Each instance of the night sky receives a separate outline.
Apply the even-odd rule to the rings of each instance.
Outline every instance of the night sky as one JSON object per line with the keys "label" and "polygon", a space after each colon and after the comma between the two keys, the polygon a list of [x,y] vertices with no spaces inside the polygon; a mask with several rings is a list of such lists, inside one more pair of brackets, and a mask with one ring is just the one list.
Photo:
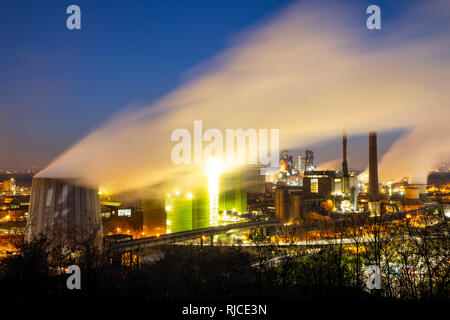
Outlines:
{"label": "night sky", "polygon": [[[12,168],[43,167],[56,156],[123,107],[147,105],[177,87],[190,69],[227,48],[240,33],[277,13],[292,2],[279,0],[175,1],[35,1],[3,0],[0,5],[0,35],[1,39],[0,66],[0,169]],[[383,23],[395,18],[407,1],[395,1],[395,5],[377,1],[356,1],[361,8],[361,19],[365,19],[364,10],[370,4],[381,5]],[[367,136],[350,138],[350,156],[356,159],[354,167],[364,167],[366,159]],[[66,9],[71,3],[81,6],[82,20],[82,30],[71,31],[66,28]],[[339,145],[332,141],[316,146],[316,157],[318,161],[334,160],[338,155]],[[400,135],[399,131],[382,134],[379,140],[382,153]]]}

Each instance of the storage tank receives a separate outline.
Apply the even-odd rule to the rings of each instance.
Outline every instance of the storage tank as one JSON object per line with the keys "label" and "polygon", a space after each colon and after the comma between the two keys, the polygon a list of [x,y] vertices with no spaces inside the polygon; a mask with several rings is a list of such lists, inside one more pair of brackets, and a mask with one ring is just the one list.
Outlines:
{"label": "storage tank", "polygon": [[32,185],[32,189],[29,214],[25,235],[27,241],[44,236],[51,241],[52,245],[61,246],[65,248],[76,249],[81,245],[88,244],[100,248],[103,236],[101,215],[98,191],[87,186],[77,183],[75,179],[33,178]]}
{"label": "storage tank", "polygon": [[409,185],[405,187],[405,198],[408,199],[418,199],[420,198],[420,194],[426,194],[426,184],[409,184]]}

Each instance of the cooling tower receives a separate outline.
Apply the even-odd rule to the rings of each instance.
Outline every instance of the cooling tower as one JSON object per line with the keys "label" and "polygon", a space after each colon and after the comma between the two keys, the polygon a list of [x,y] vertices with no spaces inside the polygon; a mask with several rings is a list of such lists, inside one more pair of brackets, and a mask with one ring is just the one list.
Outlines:
{"label": "cooling tower", "polygon": [[97,190],[78,184],[72,179],[33,178],[32,185],[32,190],[29,214],[25,236],[26,241],[30,241],[34,238],[45,236],[53,245],[71,249],[76,249],[81,245],[87,245],[100,247],[102,242],[102,225],[99,198]]}

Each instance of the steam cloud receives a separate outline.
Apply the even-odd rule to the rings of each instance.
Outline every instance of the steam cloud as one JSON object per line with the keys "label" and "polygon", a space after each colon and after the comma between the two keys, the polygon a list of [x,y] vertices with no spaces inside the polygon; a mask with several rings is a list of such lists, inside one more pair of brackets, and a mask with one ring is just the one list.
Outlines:
{"label": "steam cloud", "polygon": [[[44,177],[78,177],[88,184],[108,186],[110,191],[122,191],[149,185],[157,185],[180,172],[180,167],[171,163],[170,154],[175,143],[170,141],[171,132],[178,128],[186,128],[192,132],[193,120],[202,120],[205,128],[280,129],[280,148],[295,148],[305,146],[341,135],[344,126],[350,134],[359,134],[374,130],[408,129],[409,133],[399,139],[380,163],[381,179],[407,176],[412,179],[423,180],[428,170],[444,157],[449,157],[450,141],[446,129],[450,116],[448,82],[450,78],[449,22],[450,6],[442,2],[405,8],[404,16],[395,23],[382,24],[381,31],[368,31],[365,26],[365,8],[312,2],[299,3],[289,7],[272,19],[252,28],[240,36],[230,48],[198,68],[180,87],[152,105],[136,110],[126,110],[116,115],[62,154],[37,176]],[[427,24],[434,21],[433,30],[427,30]],[[181,166],[187,172],[191,172],[189,166]]]}

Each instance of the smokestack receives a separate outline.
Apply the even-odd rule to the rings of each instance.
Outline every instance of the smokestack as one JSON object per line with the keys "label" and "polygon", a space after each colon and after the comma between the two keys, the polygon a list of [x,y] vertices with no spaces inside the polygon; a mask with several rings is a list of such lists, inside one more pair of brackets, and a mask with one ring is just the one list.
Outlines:
{"label": "smokestack", "polygon": [[348,168],[347,149],[347,135],[346,130],[344,130],[343,137],[343,156],[342,169],[342,173],[343,177],[348,177]]}
{"label": "smokestack", "polygon": [[102,225],[99,198],[97,190],[79,184],[75,184],[75,180],[71,179],[33,178],[32,185],[32,191],[29,214],[25,235],[27,241],[44,236],[55,246],[59,246],[70,249],[76,249],[82,244],[86,244],[89,239],[89,245],[100,248],[102,241]]}
{"label": "smokestack", "polygon": [[349,182],[348,164],[347,153],[347,135],[346,130],[344,130],[343,135],[343,152],[342,173],[342,192],[344,196],[344,197],[348,197],[350,193]]}
{"label": "smokestack", "polygon": [[369,135],[369,208],[371,215],[375,215],[375,216],[380,214],[380,199],[378,179],[377,154],[377,137],[376,132],[370,132]]}
{"label": "smokestack", "polygon": [[380,202],[379,188],[378,179],[377,156],[377,137],[376,132],[370,132],[369,135],[369,201],[374,202]]}

